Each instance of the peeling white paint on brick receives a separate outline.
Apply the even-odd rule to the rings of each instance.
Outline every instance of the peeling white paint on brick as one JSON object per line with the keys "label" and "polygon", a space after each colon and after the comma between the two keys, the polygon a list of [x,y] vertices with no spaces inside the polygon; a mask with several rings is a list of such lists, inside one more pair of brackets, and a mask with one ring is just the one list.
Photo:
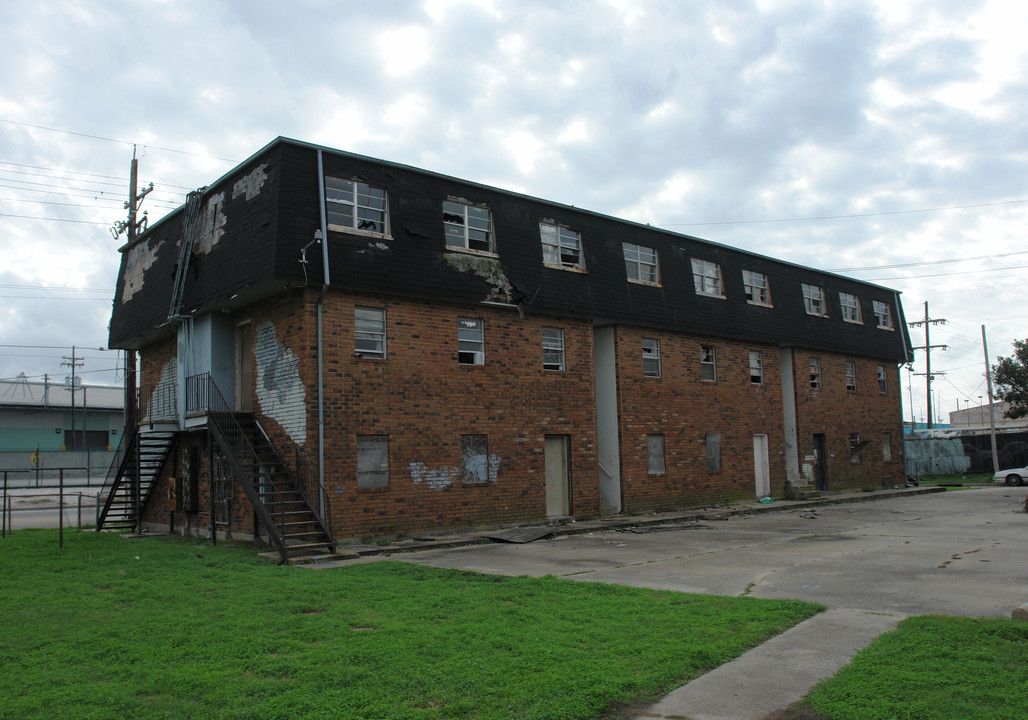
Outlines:
{"label": "peeling white paint on brick", "polygon": [[221,238],[224,234],[224,229],[227,219],[223,211],[225,193],[221,192],[211,196],[205,204],[202,217],[198,221],[197,237],[194,243],[194,251],[204,254],[209,253],[213,247]]}
{"label": "peeling white paint on brick", "polygon": [[162,242],[151,248],[149,240],[138,244],[130,249],[125,263],[124,280],[120,302],[124,303],[131,299],[134,294],[142,288],[146,272],[154,262]]}
{"label": "peeling white paint on brick", "polygon": [[153,388],[146,406],[146,421],[174,421],[178,419],[177,406],[177,357],[171,356],[162,367],[160,378],[158,382]]}
{"label": "peeling white paint on brick", "polygon": [[247,201],[251,200],[258,195],[267,179],[266,169],[268,164],[262,164],[246,176],[235,183],[232,198],[235,199],[245,193]]}
{"label": "peeling white paint on brick", "polygon": [[494,453],[489,455],[488,480],[491,483],[497,483],[498,473],[501,460],[500,456]]}
{"label": "peeling white paint on brick", "polygon": [[444,466],[440,468],[429,470],[424,462],[411,462],[409,466],[411,478],[415,484],[425,484],[434,489],[440,490],[448,487],[461,475],[461,468],[457,466]]}
{"label": "peeling white paint on brick", "polygon": [[273,323],[265,322],[258,325],[254,347],[254,355],[257,367],[256,396],[262,412],[280,425],[292,440],[302,447],[306,440],[306,392],[299,373],[299,358],[287,347],[280,345],[277,339]]}

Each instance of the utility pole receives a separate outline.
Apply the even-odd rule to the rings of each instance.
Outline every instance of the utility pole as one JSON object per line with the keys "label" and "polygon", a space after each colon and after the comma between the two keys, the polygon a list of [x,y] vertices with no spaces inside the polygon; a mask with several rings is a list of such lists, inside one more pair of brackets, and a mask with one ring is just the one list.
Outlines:
{"label": "utility pole", "polygon": [[[75,346],[72,346],[72,352],[71,356],[64,356],[60,366],[71,368],[70,384],[71,390],[71,429],[72,449],[75,449],[75,411],[76,369],[84,364],[84,360],[77,358]],[[83,426],[83,435],[86,429]]]}
{"label": "utility pole", "polygon": [[985,325],[983,323],[982,330],[983,349],[985,358],[985,367],[990,414],[990,429],[991,445],[993,464],[993,471],[998,473],[999,468],[994,408],[994,403],[992,377],[987,346],[986,333]]}
{"label": "utility pole", "polygon": [[[925,345],[920,347],[914,347],[913,350],[925,350],[926,372],[922,374],[926,375],[927,425],[928,430],[933,428],[932,411],[932,398],[931,387],[934,377],[931,372],[930,355],[932,349],[939,349],[948,350],[948,345],[931,345],[929,329],[932,324],[946,324],[946,319],[930,319],[927,300],[924,304],[925,313],[924,320],[908,322],[909,326],[914,327],[925,326]],[[914,373],[918,375],[923,373]]]}

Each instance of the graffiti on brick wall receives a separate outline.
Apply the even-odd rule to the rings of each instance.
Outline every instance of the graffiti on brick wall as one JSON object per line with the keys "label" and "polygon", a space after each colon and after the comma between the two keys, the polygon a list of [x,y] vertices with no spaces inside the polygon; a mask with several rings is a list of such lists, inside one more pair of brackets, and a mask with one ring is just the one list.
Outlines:
{"label": "graffiti on brick wall", "polygon": [[257,369],[256,394],[262,413],[279,424],[291,439],[300,446],[304,446],[306,439],[306,392],[299,373],[299,358],[288,348],[278,342],[273,323],[265,322],[258,325],[254,347],[254,355]]}
{"label": "graffiti on brick wall", "polygon": [[459,466],[445,466],[434,469],[429,469],[424,462],[411,462],[409,466],[411,478],[414,484],[424,484],[433,489],[439,490],[448,488],[460,476],[462,471]]}

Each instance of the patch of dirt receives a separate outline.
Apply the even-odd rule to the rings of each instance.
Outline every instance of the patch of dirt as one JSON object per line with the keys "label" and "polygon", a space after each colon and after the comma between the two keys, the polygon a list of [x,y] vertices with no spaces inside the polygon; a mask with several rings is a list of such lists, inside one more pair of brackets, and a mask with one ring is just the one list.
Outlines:
{"label": "patch of dirt", "polygon": [[762,720],[830,720],[808,708],[798,703],[776,711],[765,716]]}

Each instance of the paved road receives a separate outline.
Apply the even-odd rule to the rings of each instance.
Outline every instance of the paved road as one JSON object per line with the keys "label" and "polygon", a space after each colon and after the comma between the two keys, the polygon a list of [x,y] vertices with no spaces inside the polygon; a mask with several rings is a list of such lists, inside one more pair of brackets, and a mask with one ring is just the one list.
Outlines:
{"label": "paved road", "polygon": [[826,604],[830,610],[683,687],[641,713],[638,717],[687,717],[693,720],[755,720],[799,700],[814,684],[848,662],[851,655],[907,615],[931,613],[976,616],[1005,616],[1028,599],[1028,569],[1024,549],[1028,523],[1025,488],[995,487],[729,518],[684,525],[681,529],[645,532],[606,531],[559,537],[523,545],[479,545],[393,556],[409,562],[507,575],[554,575],[585,582],[600,582],[701,593],[768,598],[796,598]]}

